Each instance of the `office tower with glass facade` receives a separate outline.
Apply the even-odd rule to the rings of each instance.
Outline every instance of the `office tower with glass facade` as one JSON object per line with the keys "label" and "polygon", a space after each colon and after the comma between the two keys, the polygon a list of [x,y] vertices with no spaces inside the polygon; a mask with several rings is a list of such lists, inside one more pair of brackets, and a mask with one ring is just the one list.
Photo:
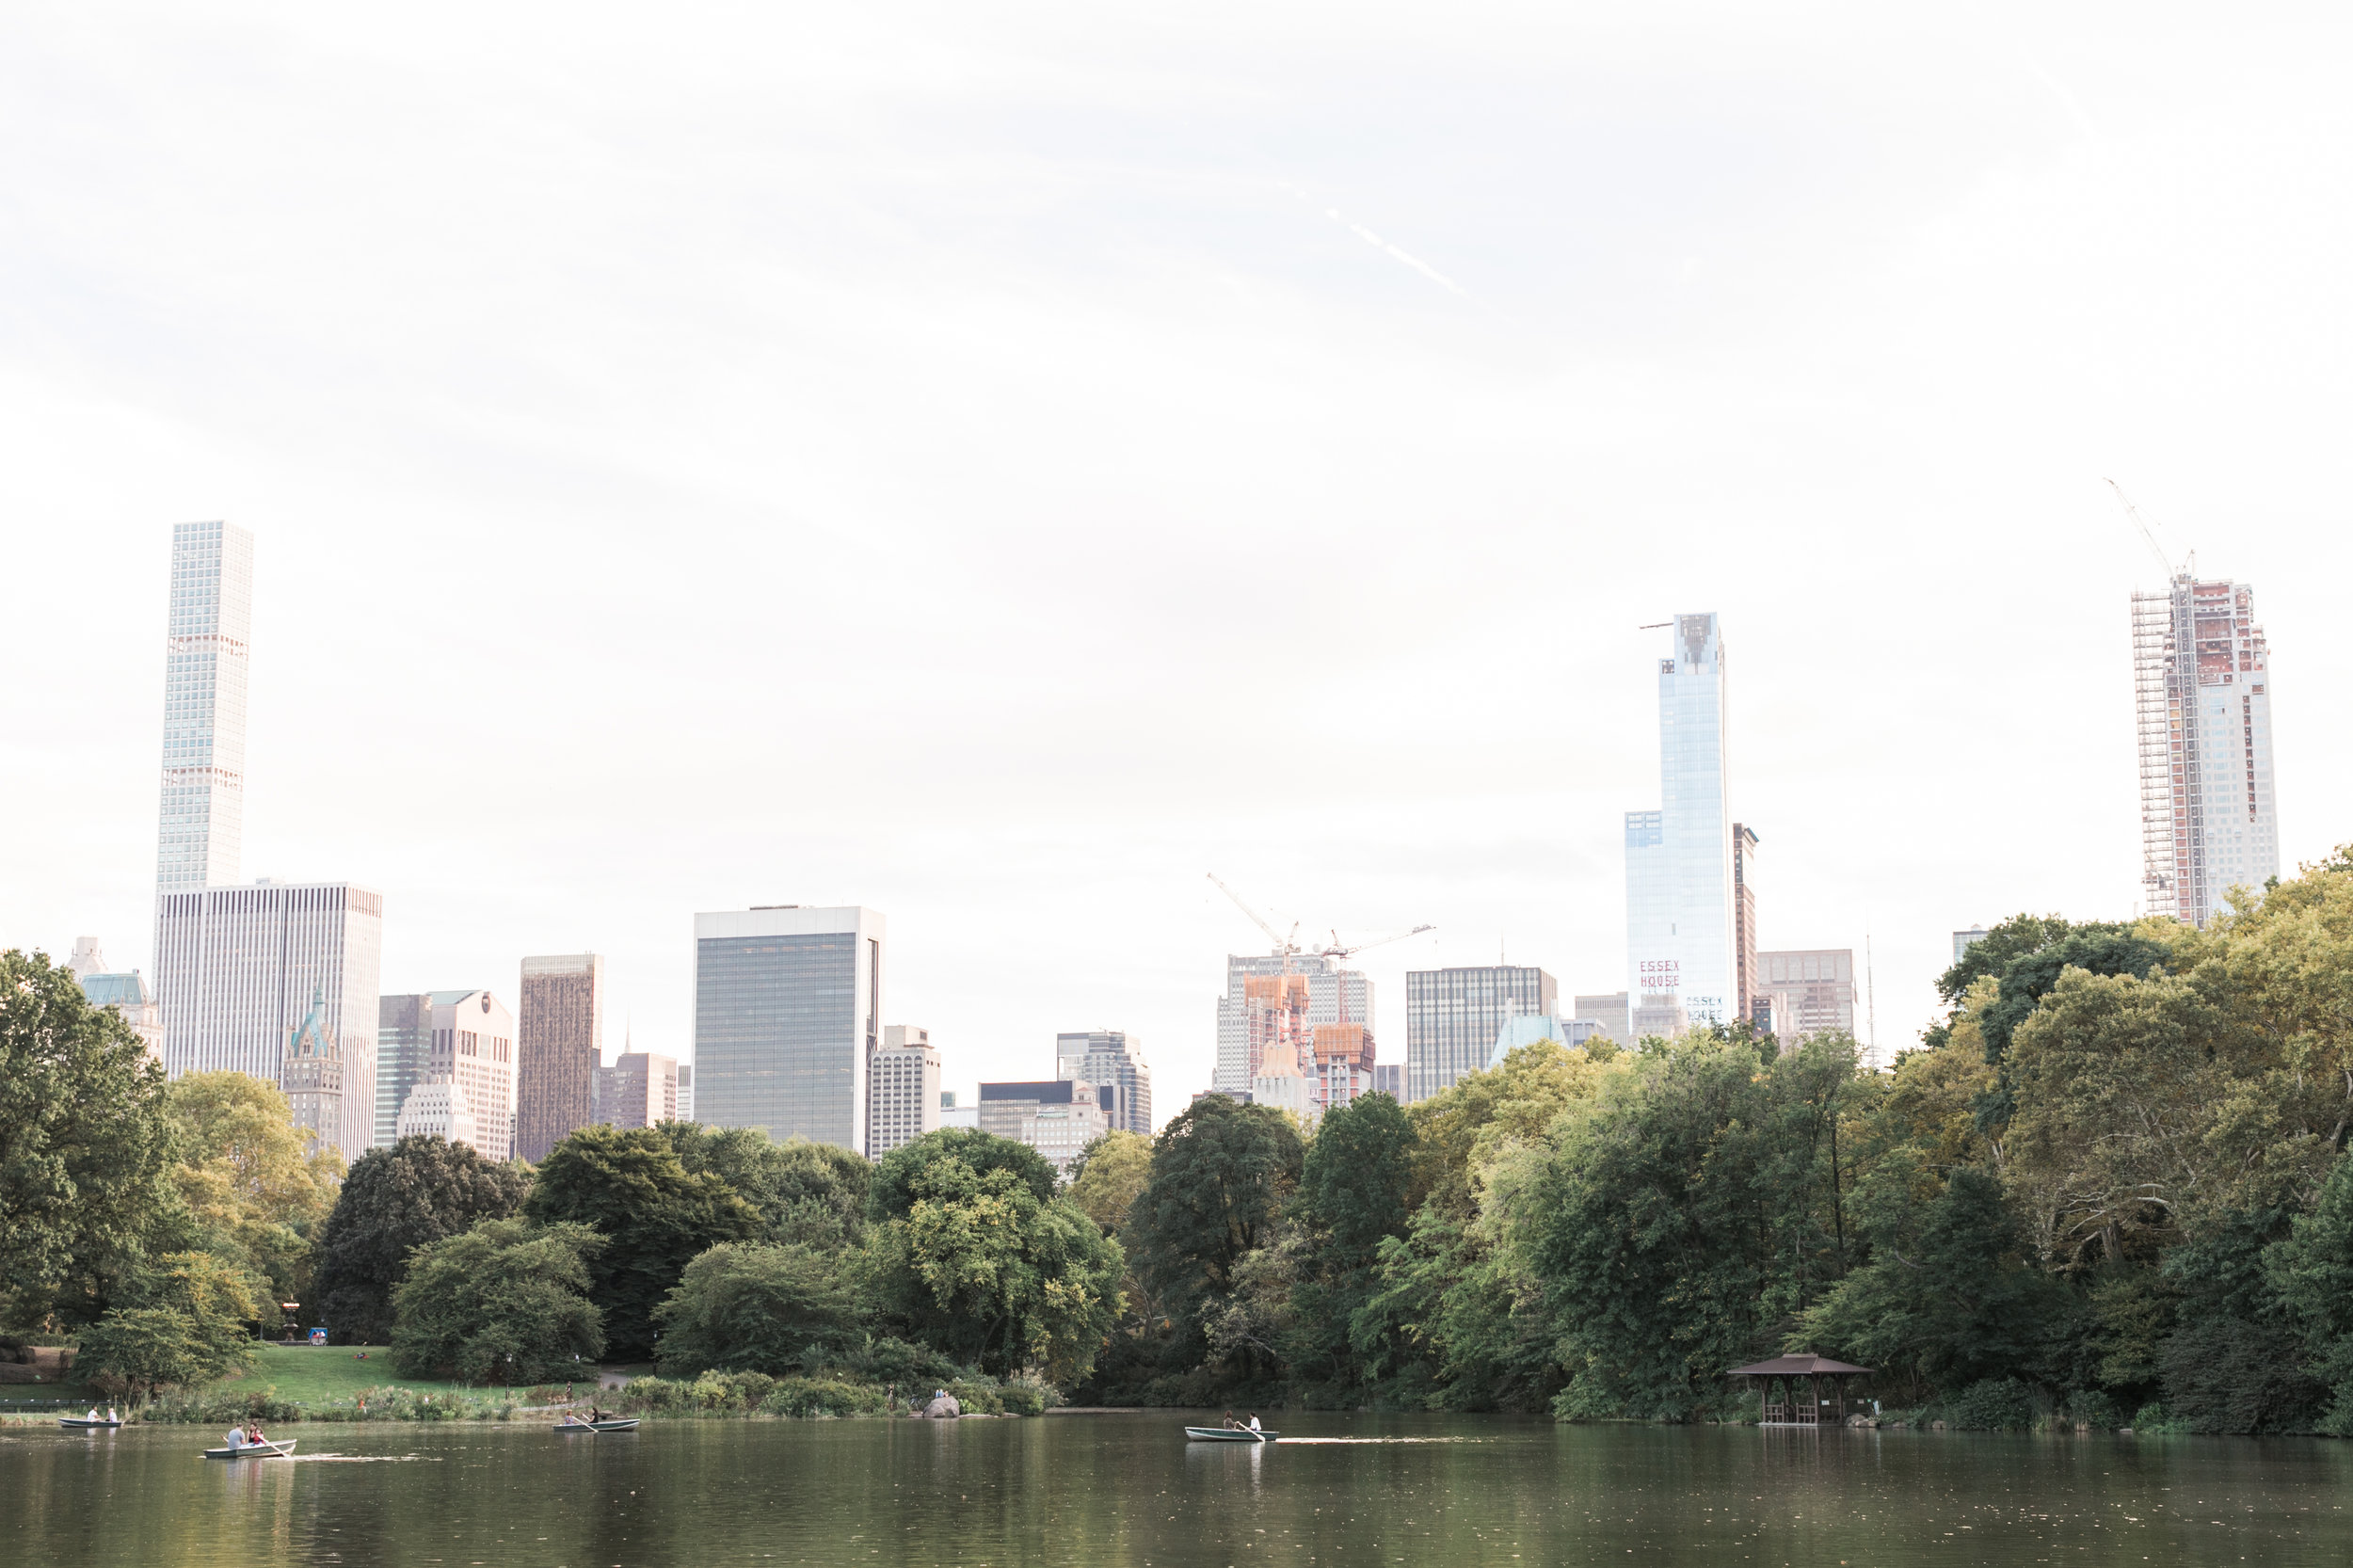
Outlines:
{"label": "office tower with glass facade", "polygon": [[253,551],[252,535],[223,521],[182,523],[174,527],[168,630],[166,710],[158,851],[158,895],[232,884],[238,878],[244,794]]}
{"label": "office tower with glass facade", "polygon": [[387,1145],[395,1139],[408,1103],[424,1086],[455,1082],[475,1127],[472,1144],[488,1159],[503,1162],[513,1155],[519,1066],[515,1021],[508,1008],[486,989],[456,989],[379,998],[377,1016],[382,1060],[374,1100],[376,1123]]}
{"label": "office tower with glass facade", "polygon": [[1658,811],[1627,812],[1625,825],[1630,995],[1637,1034],[1672,1032],[1676,1019],[1700,1024],[1726,1021],[1737,1004],[1731,825],[1727,807],[1726,704],[1723,651],[1717,616],[1713,613],[1678,615],[1673,621],[1673,656],[1658,663],[1662,803]]}
{"label": "office tower with glass facade", "polygon": [[1969,947],[1987,936],[1988,933],[1985,927],[1978,926],[1952,932],[1953,962],[1957,965],[1961,962]]}
{"label": "office tower with glass facade", "polygon": [[881,1042],[882,982],[886,924],[880,913],[860,907],[779,905],[696,916],[695,1086],[698,1120],[713,1128],[759,1127],[779,1141],[796,1135],[858,1151],[866,1146],[869,1060]]}
{"label": "office tower with glass facade", "polygon": [[2234,887],[2260,896],[2280,867],[2266,639],[2253,616],[2251,586],[2228,581],[2201,581],[2184,572],[2162,593],[2135,593],[2132,609],[2143,863],[2143,910],[2198,926],[2229,908],[2228,895]]}
{"label": "office tower with glass facade", "polygon": [[517,1028],[517,1154],[527,1160],[539,1161],[568,1134],[593,1120],[594,1074],[601,1064],[601,1014],[604,998],[604,963],[600,954],[582,954],[524,957],[521,961]]}
{"label": "office tower with glass facade", "polygon": [[327,1141],[352,1161],[375,1143],[377,988],[381,952],[382,899],[377,892],[346,883],[280,884],[264,881],[248,886],[164,892],[158,898],[157,1004],[163,1027],[162,1057],[168,1073],[229,1069],[278,1083],[293,1036],[316,1009],[316,1028],[340,1054],[340,1127]]}
{"label": "office tower with glass facade", "polygon": [[1371,1076],[1371,1093],[1385,1094],[1402,1102],[1404,1097],[1404,1064],[1401,1063],[1375,1064]]}
{"label": "office tower with glass facade", "polygon": [[1302,1032],[1310,1036],[1317,1026],[1346,1022],[1369,1026],[1373,1016],[1373,989],[1369,977],[1321,955],[1229,955],[1227,992],[1218,1000],[1218,1052],[1211,1088],[1239,1097],[1249,1093],[1267,1043],[1263,997],[1253,1002],[1249,982],[1289,974],[1304,976],[1307,996],[1297,1021]]}
{"label": "office tower with glass facade", "polygon": [[1152,1134],[1151,1075],[1137,1040],[1118,1030],[1058,1033],[1056,1047],[1058,1078],[1111,1085],[1118,1087],[1121,1115],[1113,1128],[1149,1138]]}
{"label": "office tower with glass facade", "polygon": [[1438,1093],[1467,1073],[1486,1067],[1498,1032],[1509,1019],[1523,1015],[1549,1015],[1555,1011],[1557,982],[1540,968],[1489,966],[1407,972],[1406,1093],[1409,1100],[1417,1102]]}
{"label": "office tower with glass facade", "polygon": [[617,1056],[613,1066],[597,1068],[594,1077],[595,1120],[600,1123],[624,1128],[650,1128],[678,1118],[678,1066],[674,1058],[660,1053],[628,1051]]}
{"label": "office tower with glass facade", "polygon": [[886,1025],[883,1041],[870,1063],[869,1158],[878,1158],[939,1128],[942,1104],[940,1055],[928,1040],[928,1030],[916,1026]]}
{"label": "office tower with glass facade", "polygon": [[1785,1053],[1813,1034],[1835,1032],[1854,1036],[1858,993],[1851,950],[1800,950],[1759,952],[1757,958],[1761,999],[1779,1047]]}

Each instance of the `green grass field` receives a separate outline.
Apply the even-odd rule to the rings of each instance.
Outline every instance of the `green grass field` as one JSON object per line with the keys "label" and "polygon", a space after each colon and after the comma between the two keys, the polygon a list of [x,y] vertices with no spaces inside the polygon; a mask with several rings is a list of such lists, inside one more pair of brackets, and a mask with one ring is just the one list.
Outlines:
{"label": "green grass field", "polygon": [[[264,1344],[258,1347],[252,1370],[214,1385],[215,1392],[234,1394],[274,1387],[278,1398],[308,1404],[349,1400],[370,1388],[397,1386],[422,1393],[455,1393],[480,1396],[490,1390],[449,1382],[411,1380],[396,1375],[386,1348],[344,1346],[294,1347]],[[583,1385],[594,1386],[594,1368],[587,1368]],[[355,1359],[363,1351],[369,1359]]]}

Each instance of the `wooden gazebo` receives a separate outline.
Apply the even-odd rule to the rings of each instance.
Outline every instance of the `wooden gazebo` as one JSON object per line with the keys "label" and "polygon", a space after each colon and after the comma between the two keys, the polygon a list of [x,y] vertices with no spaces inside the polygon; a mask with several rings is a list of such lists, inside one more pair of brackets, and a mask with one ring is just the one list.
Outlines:
{"label": "wooden gazebo", "polygon": [[1762,1394],[1762,1425],[1813,1425],[1844,1423],[1847,1414],[1843,1379],[1869,1373],[1870,1369],[1807,1353],[1788,1354],[1730,1370],[1727,1375],[1752,1379]]}

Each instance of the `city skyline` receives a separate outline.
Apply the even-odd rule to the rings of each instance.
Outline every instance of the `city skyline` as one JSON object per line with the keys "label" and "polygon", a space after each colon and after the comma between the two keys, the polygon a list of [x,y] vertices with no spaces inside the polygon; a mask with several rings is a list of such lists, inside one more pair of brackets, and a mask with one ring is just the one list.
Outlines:
{"label": "city skyline", "polygon": [[[28,327],[0,357],[12,429],[13,600],[0,646],[23,681],[6,742],[22,831],[0,864],[0,940],[60,953],[84,933],[151,979],[168,527],[219,518],[258,536],[241,877],[355,880],[386,895],[385,987],[512,986],[520,954],[605,952],[614,1037],[687,1054],[694,983],[680,914],[793,898],[890,911],[896,1006],[949,1042],[953,1085],[1026,1073],[1042,1032],[1115,1024],[1148,1041],[1164,1102],[1214,1071],[1214,1002],[1239,936],[1201,871],[1348,942],[1433,923],[1438,930],[1364,956],[1385,1052],[1401,1040],[1407,969],[1534,963],[1578,995],[1623,990],[1622,812],[1654,801],[1653,624],[1693,605],[1720,612],[1740,663],[1729,730],[1739,815],[1763,842],[1762,944],[1873,950],[1882,1048],[1902,1046],[1932,1013],[1952,929],[2025,910],[2129,916],[2142,875],[2127,595],[2166,588],[2105,476],[2210,578],[2252,584],[2272,653],[2281,872],[2353,836],[2328,782],[2353,774],[2316,702],[2353,676],[2325,628],[2352,556],[2325,479],[2353,317],[2327,271],[2346,215],[2272,193],[2340,184],[2336,34],[2190,20],[2039,15],[2018,49],[1952,49],[1949,20],[1833,7],[1818,35],[1730,9],[1703,51],[1672,18],[1473,8],[1466,22],[1368,14],[1338,53],[1228,12],[1188,18],[1174,63],[1135,19],[1053,17],[992,34],[946,14],[904,24],[935,71],[819,71],[825,48],[652,49],[604,15],[565,28],[574,71],[548,72],[520,32],[388,59],[350,16],[274,12],[263,33],[211,17],[116,50],[56,15],[26,18],[0,72],[21,144],[82,150],[23,167],[0,268]],[[426,765],[416,739],[457,727],[485,751],[465,769]],[[1399,134],[1399,85],[1455,110]],[[861,62],[865,23],[846,14],[809,24]],[[236,116],[214,113],[223,57],[248,63]]]}

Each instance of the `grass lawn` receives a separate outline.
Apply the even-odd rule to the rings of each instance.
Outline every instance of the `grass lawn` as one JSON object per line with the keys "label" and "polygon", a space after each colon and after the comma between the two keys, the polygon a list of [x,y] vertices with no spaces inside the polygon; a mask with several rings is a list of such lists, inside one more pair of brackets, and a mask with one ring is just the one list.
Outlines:
{"label": "grass lawn", "polygon": [[[280,1399],[312,1404],[348,1400],[372,1388],[398,1386],[423,1393],[485,1394],[499,1391],[456,1383],[406,1379],[396,1375],[385,1347],[257,1345],[255,1364],[250,1371],[214,1385],[215,1393],[238,1394],[272,1386]],[[594,1368],[585,1369],[583,1384],[593,1387]],[[369,1356],[365,1361],[354,1358],[362,1351]]]}

